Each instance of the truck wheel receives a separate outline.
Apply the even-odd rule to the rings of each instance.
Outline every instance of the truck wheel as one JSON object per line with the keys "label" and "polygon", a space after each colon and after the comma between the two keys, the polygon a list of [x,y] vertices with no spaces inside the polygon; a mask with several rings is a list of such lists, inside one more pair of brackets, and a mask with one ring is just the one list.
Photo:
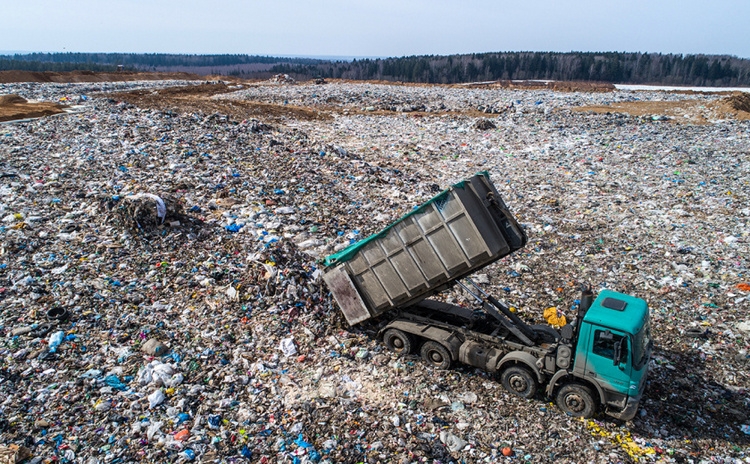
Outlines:
{"label": "truck wheel", "polygon": [[422,346],[420,354],[424,360],[430,365],[438,369],[449,369],[451,365],[451,359],[450,354],[447,349],[437,342],[429,341]]}
{"label": "truck wheel", "polygon": [[400,355],[404,355],[409,354],[412,350],[412,340],[410,336],[402,331],[397,329],[388,329],[383,336],[383,341],[388,350],[389,350]]}
{"label": "truck wheel", "polygon": [[556,396],[556,403],[564,412],[577,417],[589,418],[593,416],[596,411],[597,404],[589,387],[577,384],[566,384],[560,388]]}
{"label": "truck wheel", "polygon": [[511,366],[503,371],[501,378],[502,384],[506,390],[515,395],[525,398],[531,398],[537,393],[537,383],[532,373],[526,368],[518,366]]}

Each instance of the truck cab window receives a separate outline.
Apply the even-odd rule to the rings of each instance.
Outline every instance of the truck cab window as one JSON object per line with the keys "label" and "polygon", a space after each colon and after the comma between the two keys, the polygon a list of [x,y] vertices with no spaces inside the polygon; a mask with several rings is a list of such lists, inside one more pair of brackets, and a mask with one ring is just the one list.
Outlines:
{"label": "truck cab window", "polygon": [[621,358],[623,361],[628,359],[627,339],[623,340],[625,337],[615,334],[608,330],[596,330],[594,333],[594,342],[592,352],[597,355],[605,357],[614,360],[615,348],[615,344],[622,341],[622,353]]}

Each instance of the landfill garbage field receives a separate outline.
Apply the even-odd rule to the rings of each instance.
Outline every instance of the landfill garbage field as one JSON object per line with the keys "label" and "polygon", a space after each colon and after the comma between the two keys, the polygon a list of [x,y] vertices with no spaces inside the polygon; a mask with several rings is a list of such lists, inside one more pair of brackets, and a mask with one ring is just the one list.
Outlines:
{"label": "landfill garbage field", "polygon": [[[737,95],[630,91],[559,91],[544,89],[389,85],[345,82],[298,83],[282,76],[267,82],[158,81],[0,84],[0,93],[38,102],[76,102],[78,113],[0,124],[0,456],[12,462],[259,462],[272,463],[441,462],[750,462],[750,278],[748,274],[750,203],[750,125]],[[543,312],[553,306],[570,319],[581,282],[632,294],[649,302],[655,347],[644,397],[635,419],[625,423],[600,414],[591,421],[567,416],[541,394],[531,401],[508,394],[491,374],[466,366],[434,371],[414,355],[398,358],[375,338],[382,320],[349,327],[322,281],[320,260],[383,228],[450,185],[485,169],[530,239],[526,247],[480,271],[476,281],[531,323],[544,323]],[[455,287],[440,298],[472,308],[472,298]],[[688,116],[657,111],[665,106],[685,108]],[[635,114],[617,105],[650,109]]]}

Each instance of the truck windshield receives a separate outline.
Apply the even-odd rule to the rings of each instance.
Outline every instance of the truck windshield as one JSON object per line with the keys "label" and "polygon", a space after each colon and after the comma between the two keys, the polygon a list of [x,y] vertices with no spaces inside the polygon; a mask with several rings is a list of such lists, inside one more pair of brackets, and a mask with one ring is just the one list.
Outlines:
{"label": "truck windshield", "polygon": [[648,350],[651,342],[650,329],[649,321],[647,320],[642,328],[634,337],[634,341],[633,346],[634,346],[633,355],[634,367],[640,370],[647,361]]}

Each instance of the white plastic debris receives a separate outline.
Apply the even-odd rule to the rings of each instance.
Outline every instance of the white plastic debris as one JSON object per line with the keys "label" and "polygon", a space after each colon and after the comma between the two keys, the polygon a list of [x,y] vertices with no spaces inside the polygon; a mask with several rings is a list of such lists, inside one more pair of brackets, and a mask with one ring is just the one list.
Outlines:
{"label": "white plastic debris", "polygon": [[150,408],[154,408],[162,403],[165,399],[164,393],[161,389],[157,389],[148,396],[149,406]]}
{"label": "white plastic debris", "polygon": [[287,338],[281,339],[279,345],[279,349],[283,352],[284,356],[293,356],[298,352],[294,343],[294,339],[290,337],[291,338]]}

